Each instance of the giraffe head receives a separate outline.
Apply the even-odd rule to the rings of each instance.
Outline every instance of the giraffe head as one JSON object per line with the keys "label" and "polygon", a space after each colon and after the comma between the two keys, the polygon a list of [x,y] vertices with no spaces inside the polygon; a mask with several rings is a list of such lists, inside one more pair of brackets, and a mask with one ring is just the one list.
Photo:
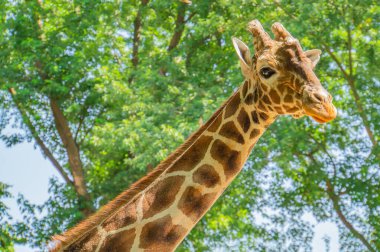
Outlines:
{"label": "giraffe head", "polygon": [[259,21],[255,20],[248,23],[248,30],[253,34],[254,42],[255,55],[251,58],[249,49],[243,42],[233,37],[233,43],[240,60],[240,64],[243,75],[255,85],[254,89],[260,94],[260,98],[263,99],[266,105],[262,106],[269,112],[277,114],[289,114],[296,118],[306,115],[311,116],[316,122],[323,123],[330,121],[336,117],[336,109],[332,103],[332,97],[323,87],[313,70],[320,58],[321,51],[317,49],[303,51],[299,41],[294,38],[280,23],[274,23],[271,28],[276,38],[272,39],[265,31]]}

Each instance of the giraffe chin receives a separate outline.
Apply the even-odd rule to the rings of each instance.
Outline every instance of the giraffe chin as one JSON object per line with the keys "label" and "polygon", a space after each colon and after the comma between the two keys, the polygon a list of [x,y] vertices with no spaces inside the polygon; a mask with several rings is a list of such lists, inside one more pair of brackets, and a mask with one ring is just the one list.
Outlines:
{"label": "giraffe chin", "polygon": [[[304,106],[304,108],[305,114],[313,118],[316,122],[320,123],[320,124],[329,122],[336,118],[337,112],[335,106],[331,104],[327,105],[320,106],[317,106],[317,108],[314,106]],[[320,108],[323,107],[323,109]]]}
{"label": "giraffe chin", "polygon": [[321,119],[317,117],[313,116],[311,116],[315,121],[321,124],[328,122],[327,120]]}

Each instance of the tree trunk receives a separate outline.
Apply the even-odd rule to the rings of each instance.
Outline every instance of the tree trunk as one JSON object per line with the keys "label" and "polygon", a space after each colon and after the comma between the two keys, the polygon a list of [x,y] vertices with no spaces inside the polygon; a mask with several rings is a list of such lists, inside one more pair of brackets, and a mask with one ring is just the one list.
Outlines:
{"label": "tree trunk", "polygon": [[[76,192],[78,196],[79,204],[79,208],[84,216],[88,216],[94,212],[91,202],[91,199],[86,186],[82,164],[80,157],[79,149],[75,141],[68,125],[68,123],[59,106],[58,102],[53,98],[49,96],[50,102],[50,106],[53,114],[55,125],[64,146],[67,155],[74,186]],[[34,13],[38,29],[39,34],[38,38],[44,43],[45,41],[45,35],[43,31],[43,22],[42,18],[38,13]],[[46,81],[50,78],[48,73],[44,71],[43,64],[39,59],[35,63],[36,68],[40,77],[41,77],[42,81]],[[37,0],[36,2],[42,10],[43,8],[43,0]]]}
{"label": "tree trunk", "polygon": [[63,144],[67,154],[68,160],[69,165],[71,169],[75,189],[79,197],[80,207],[81,212],[86,216],[90,215],[93,211],[91,204],[90,196],[87,190],[82,163],[80,158],[80,154],[79,149],[75,142],[70,129],[68,125],[67,121],[60,108],[57,101],[50,97],[50,104],[53,114],[55,125]]}
{"label": "tree trunk", "polygon": [[67,174],[52,153],[45,144],[38,134],[38,133],[31,120],[28,115],[26,110],[20,101],[19,102],[16,96],[16,92],[14,88],[9,88],[9,92],[14,102],[16,107],[20,114],[22,118],[22,120],[29,130],[31,134],[40,148],[43,153],[43,155],[49,159],[52,164],[57,170],[63,178],[67,184],[72,185],[74,185],[73,181],[69,178]]}
{"label": "tree trunk", "polygon": [[372,252],[375,252],[375,250],[371,245],[359,231],[355,229],[353,225],[349,222],[343,213],[339,204],[339,200],[340,200],[339,196],[334,192],[334,188],[330,181],[328,179],[326,182],[327,187],[326,191],[329,197],[333,204],[333,207],[339,218],[345,226],[355,237],[359,239],[368,250]]}

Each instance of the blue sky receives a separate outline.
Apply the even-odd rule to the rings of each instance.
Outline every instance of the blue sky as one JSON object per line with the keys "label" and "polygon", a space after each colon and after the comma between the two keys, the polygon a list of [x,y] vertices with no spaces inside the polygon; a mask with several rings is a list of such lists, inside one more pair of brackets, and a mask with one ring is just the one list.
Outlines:
{"label": "blue sky", "polygon": [[[0,142],[0,181],[7,184],[12,185],[11,192],[15,197],[20,193],[33,203],[43,203],[48,197],[48,179],[53,176],[59,177],[59,174],[55,170],[48,160],[44,159],[39,149],[35,149],[32,143],[24,143],[14,146],[11,148],[6,148],[3,143]],[[313,240],[313,252],[324,252],[324,243],[322,239],[326,234],[331,238],[331,252],[335,252],[339,251],[338,244],[338,233],[336,225],[332,223],[323,223],[317,225],[315,229],[316,234]],[[20,220],[21,216],[16,203],[16,199],[10,199],[5,202],[10,208],[10,213],[16,220]],[[27,246],[16,246],[16,252],[25,252],[38,251]],[[312,215],[306,215],[306,219],[314,222]]]}
{"label": "blue sky", "polygon": [[[32,143],[25,143],[14,146],[11,148],[6,148],[0,141],[0,181],[12,186],[10,190],[14,197],[13,199],[6,200],[6,204],[10,209],[11,216],[12,215],[16,221],[21,219],[21,215],[18,209],[15,197],[20,193],[22,194],[33,203],[43,203],[48,197],[48,179],[53,176],[58,176],[58,174],[53,168],[49,161],[45,160],[39,150],[34,148]],[[26,246],[16,246],[16,252],[22,252],[37,251]]]}

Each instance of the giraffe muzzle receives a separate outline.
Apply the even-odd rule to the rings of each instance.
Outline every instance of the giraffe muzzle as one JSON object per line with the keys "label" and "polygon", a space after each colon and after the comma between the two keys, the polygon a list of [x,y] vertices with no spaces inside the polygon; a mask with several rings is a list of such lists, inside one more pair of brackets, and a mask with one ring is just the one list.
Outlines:
{"label": "giraffe muzzle", "polygon": [[316,122],[321,123],[325,123],[330,121],[336,118],[337,112],[335,107],[332,102],[332,96],[322,87],[318,88],[305,88],[303,91],[303,107],[305,114],[313,118]]}

